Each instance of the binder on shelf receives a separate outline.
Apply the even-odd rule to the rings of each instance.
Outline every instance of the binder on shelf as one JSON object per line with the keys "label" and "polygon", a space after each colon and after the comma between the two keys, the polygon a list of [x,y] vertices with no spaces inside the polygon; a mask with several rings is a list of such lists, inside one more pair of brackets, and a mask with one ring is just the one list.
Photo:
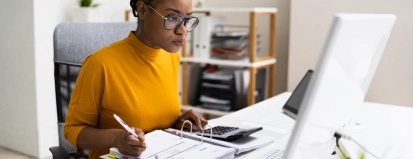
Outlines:
{"label": "binder on shelf", "polygon": [[[200,141],[191,139],[186,137],[174,135],[165,131],[160,130],[156,130],[152,132],[145,135],[146,149],[141,155],[137,157],[124,155],[119,152],[117,148],[110,148],[110,153],[99,157],[105,159],[116,159],[114,158],[123,159],[161,159],[172,158],[189,159],[198,158],[201,156],[206,159],[233,159],[235,154],[235,149],[227,147],[219,146],[204,142],[211,139],[208,138]],[[192,125],[187,119],[184,124],[188,122]],[[183,128],[182,125],[181,132]]]}
{"label": "binder on shelf", "polygon": [[194,28],[194,33],[193,46],[194,50],[193,54],[194,58],[207,59],[209,59],[210,55],[211,35],[213,31],[215,26],[219,24],[225,24],[226,21],[226,17],[216,16],[202,16],[200,17],[199,18],[199,24],[195,30]]}

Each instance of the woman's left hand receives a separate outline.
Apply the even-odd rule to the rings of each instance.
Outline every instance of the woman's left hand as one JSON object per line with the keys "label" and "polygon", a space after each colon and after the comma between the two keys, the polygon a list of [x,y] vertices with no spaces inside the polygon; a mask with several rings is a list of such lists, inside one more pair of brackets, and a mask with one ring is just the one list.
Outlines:
{"label": "woman's left hand", "polygon": [[[204,126],[208,124],[207,120],[197,113],[191,110],[189,110],[181,115],[175,122],[173,126],[176,129],[181,129],[183,123],[187,120],[191,121],[192,124],[196,124],[192,126],[192,130],[197,131],[202,131]],[[186,123],[183,127],[189,130],[191,128],[190,124]]]}

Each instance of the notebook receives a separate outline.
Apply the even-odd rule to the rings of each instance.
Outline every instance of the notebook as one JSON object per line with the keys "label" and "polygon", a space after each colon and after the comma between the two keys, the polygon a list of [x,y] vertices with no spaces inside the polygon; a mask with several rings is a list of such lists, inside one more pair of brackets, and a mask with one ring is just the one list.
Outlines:
{"label": "notebook", "polygon": [[122,154],[115,148],[110,148],[110,153],[99,157],[105,159],[156,159],[173,158],[188,159],[199,158],[199,156],[203,156],[203,158],[214,159],[230,159],[234,158],[235,153],[235,149],[231,148],[214,145],[208,143],[190,139],[172,134],[161,130],[156,130],[152,132],[145,135],[145,140],[147,148],[139,157],[127,156]]}

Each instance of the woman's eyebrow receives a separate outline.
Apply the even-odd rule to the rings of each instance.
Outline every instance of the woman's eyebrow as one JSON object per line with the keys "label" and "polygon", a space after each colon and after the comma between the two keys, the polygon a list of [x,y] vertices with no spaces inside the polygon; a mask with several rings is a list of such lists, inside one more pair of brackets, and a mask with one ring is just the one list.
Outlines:
{"label": "woman's eyebrow", "polygon": [[175,12],[179,14],[182,13],[178,10],[173,8],[167,8],[166,11],[171,11]]}
{"label": "woman's eyebrow", "polygon": [[[167,8],[166,11],[172,11],[178,14],[182,13],[178,10],[173,8]],[[194,12],[191,12],[187,13],[187,15],[192,15],[193,13]]]}

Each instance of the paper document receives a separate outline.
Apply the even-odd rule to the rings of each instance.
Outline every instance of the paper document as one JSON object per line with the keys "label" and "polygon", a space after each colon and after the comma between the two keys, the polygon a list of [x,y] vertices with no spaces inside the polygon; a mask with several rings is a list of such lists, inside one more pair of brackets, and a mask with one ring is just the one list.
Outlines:
{"label": "paper document", "polygon": [[204,156],[209,159],[217,159],[219,158],[230,159],[234,158],[235,149],[212,145],[208,143],[204,143],[186,138],[182,138],[179,136],[173,135],[164,131],[156,130],[152,132],[145,135],[146,149],[139,157],[136,157],[123,155],[115,148],[111,148],[109,154],[101,156],[101,158],[108,159],[113,159],[117,158],[121,159],[159,159],[172,158],[189,159],[196,158],[200,156]]}
{"label": "paper document", "polygon": [[[224,141],[213,139],[208,138],[210,137],[203,137],[203,141],[206,142],[236,149],[235,154],[237,154],[259,148],[272,142],[276,139],[274,137],[263,135],[256,134],[252,134],[247,137],[241,138],[234,141]],[[192,135],[188,132],[183,132],[183,135],[187,138],[188,138],[200,141],[202,137],[195,134],[192,134]],[[176,135],[177,132],[180,136],[180,131],[175,129],[170,128],[165,130],[166,131]]]}

